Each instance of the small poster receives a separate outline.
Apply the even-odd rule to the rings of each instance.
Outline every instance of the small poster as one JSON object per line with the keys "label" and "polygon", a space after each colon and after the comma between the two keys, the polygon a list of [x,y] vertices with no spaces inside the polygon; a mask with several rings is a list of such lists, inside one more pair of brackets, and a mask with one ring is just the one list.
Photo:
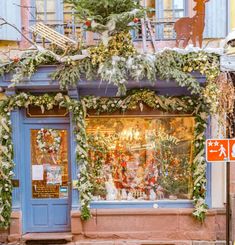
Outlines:
{"label": "small poster", "polygon": [[68,187],[66,186],[60,186],[59,191],[59,197],[62,198],[67,198],[68,196]]}
{"label": "small poster", "polygon": [[49,165],[46,167],[47,177],[47,185],[61,185],[62,183],[62,174],[61,167],[59,166],[53,166]]}
{"label": "small poster", "polygon": [[43,165],[32,165],[32,179],[33,181],[37,180],[39,181],[43,180],[43,174],[44,172]]}

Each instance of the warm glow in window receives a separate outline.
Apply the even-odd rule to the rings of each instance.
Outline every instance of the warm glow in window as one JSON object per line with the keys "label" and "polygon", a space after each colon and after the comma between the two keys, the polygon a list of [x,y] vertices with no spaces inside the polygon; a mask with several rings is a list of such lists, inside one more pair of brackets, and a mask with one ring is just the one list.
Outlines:
{"label": "warm glow in window", "polygon": [[169,199],[191,199],[192,193],[192,181],[191,168],[193,149],[194,121],[193,117],[138,117],[132,118],[124,117],[96,117],[87,119],[87,132],[89,148],[89,158],[91,179],[94,185],[93,194],[95,200],[108,200],[112,201],[117,200],[146,200]]}

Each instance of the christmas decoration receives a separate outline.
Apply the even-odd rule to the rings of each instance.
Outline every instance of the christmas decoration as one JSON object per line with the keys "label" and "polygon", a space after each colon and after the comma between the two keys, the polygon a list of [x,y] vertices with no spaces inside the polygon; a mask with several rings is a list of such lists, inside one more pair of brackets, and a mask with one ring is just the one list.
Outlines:
{"label": "christmas decoration", "polygon": [[61,143],[61,138],[57,130],[51,129],[45,129],[43,128],[39,130],[37,136],[37,143],[40,150],[45,153],[56,153],[59,151]]}
{"label": "christmas decoration", "polygon": [[15,63],[18,63],[20,60],[20,58],[18,57],[13,57],[12,61]]}
{"label": "christmas decoration", "polygon": [[134,18],[133,21],[134,23],[138,23],[139,22],[139,18]]}
{"label": "christmas decoration", "polygon": [[[193,192],[192,194],[195,207],[193,214],[199,221],[204,221],[207,210],[207,206],[205,201],[206,191],[206,164],[204,156],[205,154],[204,150],[205,138],[205,130],[207,125],[208,113],[207,107],[202,99],[187,97],[171,97],[157,96],[154,91],[144,90],[135,90],[128,93],[128,95],[122,98],[99,98],[91,96],[82,98],[83,103],[87,109],[96,110],[97,113],[111,113],[117,111],[135,110],[139,107],[140,103],[143,103],[154,109],[161,110],[165,112],[173,112],[188,113],[194,115],[195,121],[195,131],[193,144],[194,146],[194,159],[191,167],[193,174]],[[177,143],[177,139],[171,136],[164,136],[168,140]],[[134,200],[133,193],[129,192],[128,195],[127,200]],[[185,184],[180,182],[179,187],[174,185],[173,187],[175,191],[180,188]],[[161,197],[163,194],[162,189],[160,187],[157,191]],[[190,169],[185,168],[186,173]],[[180,164],[184,165],[184,160]]]}
{"label": "christmas decoration", "polygon": [[91,21],[89,20],[88,19],[85,23],[85,24],[87,27],[91,27]]}
{"label": "christmas decoration", "polygon": [[[44,110],[48,110],[56,106],[67,108],[72,114],[75,125],[74,131],[76,142],[76,160],[79,165],[80,171],[78,176],[79,180],[78,188],[80,195],[82,218],[86,220],[90,218],[89,204],[93,197],[92,193],[94,189],[90,176],[89,169],[89,159],[88,154],[89,150],[87,142],[86,130],[84,116],[85,118],[84,105],[86,109],[96,109],[98,113],[104,112],[107,113],[117,111],[133,110],[139,107],[139,103],[144,103],[153,109],[162,110],[166,112],[172,112],[189,113],[194,115],[195,121],[194,150],[194,158],[192,167],[193,175],[193,199],[195,206],[194,216],[201,221],[204,220],[207,209],[205,201],[206,179],[206,164],[204,156],[205,154],[204,150],[206,122],[208,117],[207,108],[202,100],[197,98],[185,97],[171,97],[157,96],[154,91],[144,90],[136,90],[128,93],[127,97],[115,98],[110,98],[86,97],[82,98],[82,102],[72,99],[67,96],[60,93],[54,96],[46,94],[41,96],[37,96],[24,93],[8,97],[4,100],[0,102],[0,114],[1,118],[0,123],[0,149],[2,149],[0,156],[2,160],[0,163],[0,187],[1,191],[0,196],[0,228],[6,228],[9,226],[11,211],[12,190],[13,162],[13,157],[12,130],[10,116],[10,112],[16,108],[26,108],[30,105],[38,106]],[[128,200],[133,198],[133,194],[128,193]]]}
{"label": "christmas decoration", "polygon": [[72,99],[67,96],[60,93],[54,96],[52,95],[45,94],[41,96],[30,95],[25,93],[20,93],[19,95],[7,97],[5,100],[0,101],[0,150],[0,157],[2,160],[0,163],[0,205],[0,228],[8,228],[10,223],[12,199],[12,194],[13,186],[12,188],[13,166],[14,168],[13,157],[12,130],[10,115],[11,111],[17,108],[26,108],[30,105],[39,106],[43,111],[53,109],[54,106],[58,106],[66,108],[72,113],[75,126],[74,127],[74,133],[76,136],[76,141],[77,145],[76,150],[76,160],[80,167],[79,178],[80,179],[78,188],[81,200],[81,210],[83,219],[87,219],[91,216],[88,207],[90,201],[92,197],[91,193],[92,187],[87,170],[88,164],[88,155],[86,145],[86,137],[84,117],[84,111],[81,102]]}
{"label": "christmas decoration", "polygon": [[[219,102],[222,95],[219,89],[220,85],[214,82],[220,73],[219,64],[219,56],[215,54],[206,53],[202,51],[183,54],[170,50],[155,54],[138,54],[131,43],[129,34],[122,32],[111,38],[107,47],[102,44],[88,49],[90,56],[79,60],[63,63],[58,66],[58,70],[51,75],[52,80],[58,80],[62,89],[66,89],[77,84],[81,77],[85,77],[89,80],[95,79],[98,75],[102,81],[114,84],[118,87],[118,95],[125,95],[126,91],[126,85],[129,79],[138,81],[147,79],[154,83],[158,78],[168,80],[174,80],[182,87],[187,87],[191,94],[196,94],[206,102],[208,109],[211,113],[226,112],[226,107],[220,106]],[[30,78],[36,71],[37,67],[42,64],[54,64],[56,60],[54,56],[49,52],[35,52],[32,54],[29,53],[22,57],[21,62],[17,63],[12,62],[0,67],[0,75],[13,71],[14,73],[11,86],[14,86],[23,81]],[[206,76],[207,82],[205,87],[201,87],[200,83],[189,73],[197,71]],[[227,96],[231,101],[228,103],[233,104],[233,96]]]}
{"label": "christmas decoration", "polygon": [[[130,25],[133,19],[137,19],[143,17],[145,13],[144,9],[137,1],[131,0],[99,0],[101,1],[93,0],[83,0],[79,1],[75,0],[66,0],[65,2],[70,4],[75,11],[75,15],[80,21],[84,23],[90,31],[101,34],[101,39],[106,46],[111,36],[121,32],[126,32],[132,29]],[[91,20],[89,24],[87,22],[88,19]]]}

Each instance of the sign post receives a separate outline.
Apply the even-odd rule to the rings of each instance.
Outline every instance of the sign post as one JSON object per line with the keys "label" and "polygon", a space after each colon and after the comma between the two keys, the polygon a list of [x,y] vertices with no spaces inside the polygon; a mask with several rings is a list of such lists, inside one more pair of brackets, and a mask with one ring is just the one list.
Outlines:
{"label": "sign post", "polygon": [[230,245],[230,221],[231,217],[230,208],[230,161],[235,161],[235,140],[229,139],[222,139],[224,140],[216,139],[208,139],[206,143],[206,160],[209,162],[226,162],[226,245]]}
{"label": "sign post", "polygon": [[229,245],[230,243],[230,216],[231,218],[230,209],[230,162],[228,161],[226,165],[226,183],[227,181],[226,186],[226,245]]}

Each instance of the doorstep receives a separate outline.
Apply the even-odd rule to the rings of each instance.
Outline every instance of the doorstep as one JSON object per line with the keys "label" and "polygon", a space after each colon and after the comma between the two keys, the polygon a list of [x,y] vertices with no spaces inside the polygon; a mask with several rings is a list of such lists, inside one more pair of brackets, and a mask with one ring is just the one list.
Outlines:
{"label": "doorstep", "polygon": [[45,240],[50,241],[57,240],[63,240],[67,242],[71,242],[73,239],[73,235],[70,233],[65,233],[61,232],[59,233],[28,233],[22,236],[22,241],[26,242],[29,241],[40,241]]}

